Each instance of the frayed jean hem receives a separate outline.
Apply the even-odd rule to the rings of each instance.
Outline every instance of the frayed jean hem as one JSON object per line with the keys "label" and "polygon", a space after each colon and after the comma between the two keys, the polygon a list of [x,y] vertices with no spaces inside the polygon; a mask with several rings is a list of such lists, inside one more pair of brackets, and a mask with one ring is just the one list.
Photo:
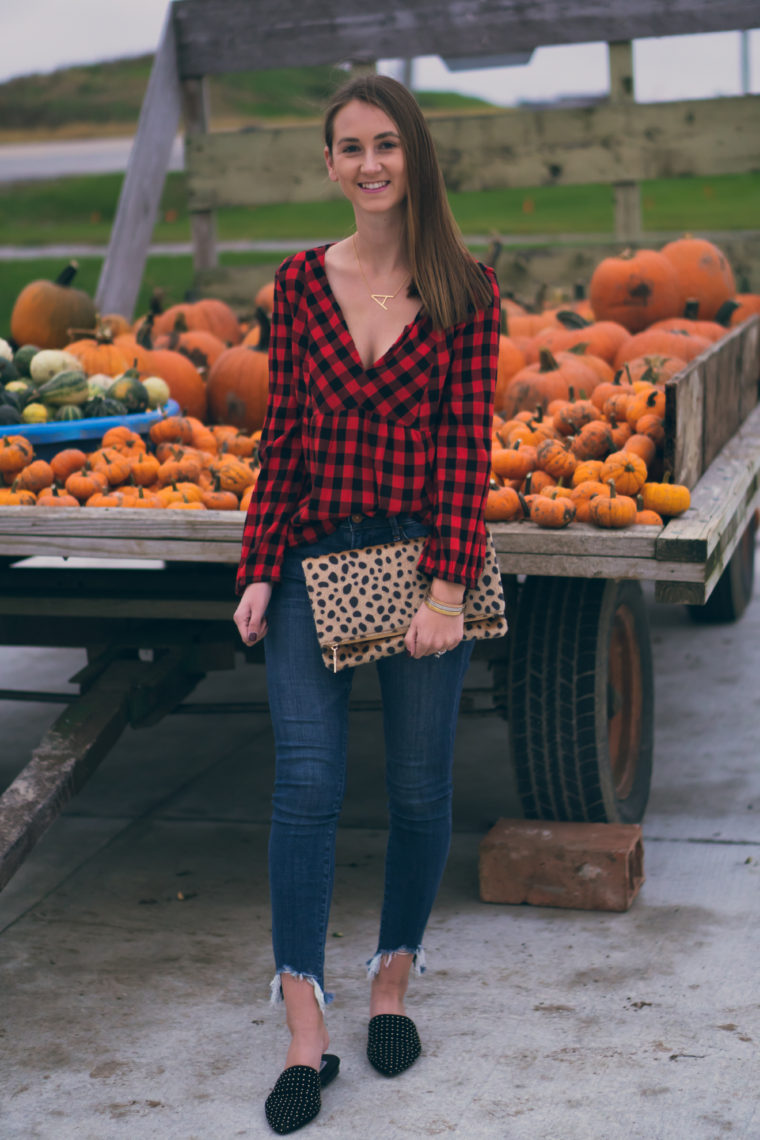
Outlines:
{"label": "frayed jean hem", "polygon": [[403,946],[393,950],[380,950],[366,963],[368,980],[377,976],[382,965],[388,966],[393,958],[400,954],[412,955],[414,973],[420,977],[426,970],[425,950],[422,946],[412,949]]}
{"label": "frayed jean hem", "polygon": [[312,986],[319,1009],[324,1014],[326,1006],[332,1003],[335,994],[325,993],[316,978],[312,975],[297,971],[285,966],[277,970],[270,984],[270,1004],[274,1006],[280,1004],[283,1000],[281,975],[285,973],[299,980],[308,981]]}

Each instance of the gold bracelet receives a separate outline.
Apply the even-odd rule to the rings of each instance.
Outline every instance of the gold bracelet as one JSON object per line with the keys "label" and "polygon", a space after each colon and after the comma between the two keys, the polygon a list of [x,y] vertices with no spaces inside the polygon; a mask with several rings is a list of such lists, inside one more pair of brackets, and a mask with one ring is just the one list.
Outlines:
{"label": "gold bracelet", "polygon": [[452,609],[457,609],[461,612],[463,611],[465,604],[464,597],[461,603],[450,603],[436,597],[433,593],[431,585],[428,589],[427,594],[437,605]]}
{"label": "gold bracelet", "polygon": [[445,606],[441,604],[428,593],[423,599],[425,605],[432,611],[445,616],[460,616],[464,611],[464,603],[460,606]]}

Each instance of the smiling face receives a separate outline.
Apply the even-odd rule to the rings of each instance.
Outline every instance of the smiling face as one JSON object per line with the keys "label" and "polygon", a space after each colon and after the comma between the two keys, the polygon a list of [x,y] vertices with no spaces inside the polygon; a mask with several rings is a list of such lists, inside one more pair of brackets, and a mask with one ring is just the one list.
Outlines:
{"label": "smiling face", "polygon": [[332,150],[325,146],[325,158],[330,179],[338,184],[355,209],[365,210],[373,213],[401,207],[407,195],[406,163],[403,149],[396,125],[383,110],[376,106],[357,100],[353,100],[338,111],[334,121]]}

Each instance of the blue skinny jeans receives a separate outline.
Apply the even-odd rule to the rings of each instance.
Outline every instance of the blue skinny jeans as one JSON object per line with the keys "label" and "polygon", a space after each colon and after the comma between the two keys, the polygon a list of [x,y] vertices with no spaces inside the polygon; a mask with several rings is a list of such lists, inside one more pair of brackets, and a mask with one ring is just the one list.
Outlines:
{"label": "blue skinny jeans", "polygon": [[[345,790],[348,708],[354,669],[332,673],[323,664],[300,562],[306,557],[424,535],[428,528],[412,516],[353,516],[320,542],[288,548],[281,580],[274,588],[268,611],[269,632],[264,640],[269,698],[276,748],[276,768],[269,850],[269,865],[275,974],[271,988],[274,1003],[282,997],[280,974],[287,973],[311,981],[321,1009],[333,996],[324,992],[325,941],[333,887],[336,832]],[[453,750],[459,700],[474,643],[461,643],[453,651],[416,660],[406,653],[376,662],[382,696],[389,822],[384,891],[377,951],[367,964],[372,977],[379,970],[381,960],[396,953],[413,953],[416,971],[424,970],[423,935],[450,848]]]}

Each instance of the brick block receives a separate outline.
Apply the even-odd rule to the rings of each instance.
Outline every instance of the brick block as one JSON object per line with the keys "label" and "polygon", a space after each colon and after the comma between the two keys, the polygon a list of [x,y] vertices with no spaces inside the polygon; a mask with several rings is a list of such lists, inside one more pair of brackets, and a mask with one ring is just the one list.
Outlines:
{"label": "brick block", "polygon": [[480,898],[485,902],[547,906],[609,911],[627,911],[644,881],[642,832],[639,825],[500,819],[481,841],[479,861]]}

